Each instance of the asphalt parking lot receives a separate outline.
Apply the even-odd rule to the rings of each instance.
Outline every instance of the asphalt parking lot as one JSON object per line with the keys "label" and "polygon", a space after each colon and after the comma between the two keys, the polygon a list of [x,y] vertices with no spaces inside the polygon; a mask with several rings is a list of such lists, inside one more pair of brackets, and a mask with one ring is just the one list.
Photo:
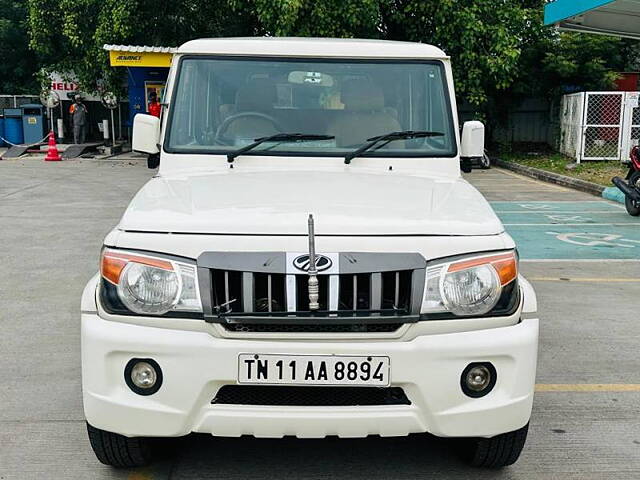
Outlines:
{"label": "asphalt parking lot", "polygon": [[29,159],[0,161],[0,324],[2,328],[0,356],[0,479],[185,479],[208,478],[249,479],[490,479],[640,479],[640,370],[639,366],[640,219],[629,217],[621,206],[563,188],[524,178],[503,170],[474,171],[466,177],[484,193],[520,246],[522,272],[533,282],[538,295],[541,326],[537,392],[528,443],[518,464],[497,472],[466,468],[453,453],[451,442],[429,437],[304,440],[221,439],[200,435],[177,440],[163,461],[151,468],[132,471],[117,471],[97,463],[86,438],[80,385],[79,300],[84,283],[95,272],[102,239],[118,219],[133,194],[152,174],[142,162],[103,162],[84,160],[52,164]]}

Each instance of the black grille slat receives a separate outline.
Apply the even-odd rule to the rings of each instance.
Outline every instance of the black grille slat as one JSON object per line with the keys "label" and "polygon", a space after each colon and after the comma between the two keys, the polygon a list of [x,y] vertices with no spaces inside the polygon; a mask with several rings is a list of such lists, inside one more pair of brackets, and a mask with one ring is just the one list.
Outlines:
{"label": "black grille slat", "polygon": [[242,272],[217,270],[211,270],[213,293],[213,306],[225,305],[224,311],[230,311],[235,313],[239,312],[243,312],[242,279]]}
{"label": "black grille slat", "polygon": [[410,310],[411,296],[411,271],[401,271],[399,272],[386,272],[382,274],[382,303],[381,308],[386,309]]}
{"label": "black grille slat", "polygon": [[371,274],[357,274],[353,275],[340,275],[339,310],[366,310],[373,309],[371,305]]}
{"label": "black grille slat", "polygon": [[255,299],[253,312],[282,312],[286,311],[286,300],[285,275],[259,273],[255,273],[254,277]]}
{"label": "black grille slat", "polygon": [[412,404],[401,387],[366,387],[350,386],[346,387],[334,386],[263,386],[225,385],[219,389],[211,404],[248,405],[275,406],[371,406],[382,405],[409,405]]}

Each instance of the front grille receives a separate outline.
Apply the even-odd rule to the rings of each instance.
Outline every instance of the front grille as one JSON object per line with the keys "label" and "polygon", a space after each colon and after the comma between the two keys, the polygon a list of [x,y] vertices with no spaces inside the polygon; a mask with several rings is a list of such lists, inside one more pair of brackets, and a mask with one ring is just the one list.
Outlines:
{"label": "front grille", "polygon": [[[298,312],[308,311],[308,275],[304,274],[289,275],[246,272],[212,269],[211,273],[214,299],[214,307],[225,306],[228,311],[238,313],[267,313],[286,312],[289,304]],[[337,275],[338,285],[336,308],[331,308],[330,289],[330,275],[318,274],[320,294],[319,301],[321,311],[337,310],[342,311],[358,311],[390,309],[406,312],[410,311],[412,271],[397,271],[393,272]],[[287,281],[292,288],[295,284],[295,294],[289,302],[287,296]]]}
{"label": "front grille", "polygon": [[332,254],[334,259],[329,270],[318,273],[320,310],[309,311],[308,275],[292,267],[291,255],[281,252],[206,252],[198,258],[198,277],[206,321],[222,324],[230,332],[392,332],[408,321],[415,321],[422,298],[426,262],[420,254],[380,253],[352,253]]}
{"label": "front grille", "polygon": [[256,333],[271,333],[275,332],[286,333],[382,333],[389,333],[394,332],[400,328],[403,324],[402,323],[374,324],[326,324],[306,325],[259,323],[254,323],[250,324],[224,324],[225,329],[233,332]]}
{"label": "front grille", "polygon": [[381,388],[376,387],[298,386],[257,386],[227,385],[220,388],[211,404],[249,405],[272,406],[364,406],[387,405],[410,405],[411,403],[402,388],[396,387]]}

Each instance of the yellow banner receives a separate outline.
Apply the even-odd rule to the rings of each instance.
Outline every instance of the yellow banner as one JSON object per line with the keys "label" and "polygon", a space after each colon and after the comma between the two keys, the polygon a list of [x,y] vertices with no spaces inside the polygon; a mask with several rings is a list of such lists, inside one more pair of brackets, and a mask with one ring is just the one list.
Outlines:
{"label": "yellow banner", "polygon": [[172,53],[150,52],[111,51],[110,52],[110,66],[116,66],[139,67],[170,67],[172,57]]}

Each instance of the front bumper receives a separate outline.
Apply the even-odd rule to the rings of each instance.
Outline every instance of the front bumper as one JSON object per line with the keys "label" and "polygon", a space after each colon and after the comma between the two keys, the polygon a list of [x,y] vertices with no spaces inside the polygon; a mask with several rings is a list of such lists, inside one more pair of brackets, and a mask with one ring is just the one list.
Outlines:
{"label": "front bumper", "polygon": [[[399,436],[420,432],[449,437],[492,436],[523,427],[529,420],[532,406],[537,356],[538,319],[526,319],[513,326],[474,331],[419,336],[409,341],[387,340],[331,341],[216,338],[207,332],[178,330],[136,325],[106,320],[91,311],[82,314],[82,368],[84,408],[87,421],[95,427],[129,436],[179,436],[194,432],[210,433],[217,436],[234,436],[279,437],[291,435],[303,438],[315,438],[333,435],[344,437],[363,437],[368,435]],[[358,407],[303,407],[212,405],[211,401],[221,386],[237,383],[237,358],[240,353],[383,355],[390,357],[392,386],[403,388],[412,404]],[[128,388],[124,380],[124,367],[133,357],[155,359],[163,370],[163,384],[158,392],[150,396],[138,396]],[[487,396],[475,399],[464,396],[460,386],[460,374],[470,362],[492,362],[497,369],[497,384]]]}

